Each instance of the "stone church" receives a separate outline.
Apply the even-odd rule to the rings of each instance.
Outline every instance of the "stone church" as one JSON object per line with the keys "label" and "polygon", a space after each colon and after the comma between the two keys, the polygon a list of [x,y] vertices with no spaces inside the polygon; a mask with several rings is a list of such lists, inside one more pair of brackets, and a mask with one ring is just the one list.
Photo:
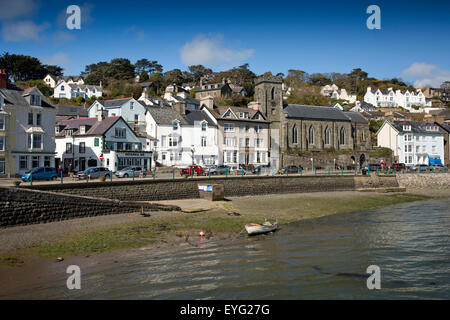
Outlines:
{"label": "stone church", "polygon": [[272,167],[280,168],[285,165],[283,155],[289,150],[318,152],[325,150],[331,151],[367,149],[370,145],[370,136],[368,122],[358,114],[344,112],[336,108],[321,106],[292,105],[283,103],[282,79],[274,76],[265,76],[255,79],[255,102],[251,103],[248,107],[258,108],[270,123],[270,162]]}

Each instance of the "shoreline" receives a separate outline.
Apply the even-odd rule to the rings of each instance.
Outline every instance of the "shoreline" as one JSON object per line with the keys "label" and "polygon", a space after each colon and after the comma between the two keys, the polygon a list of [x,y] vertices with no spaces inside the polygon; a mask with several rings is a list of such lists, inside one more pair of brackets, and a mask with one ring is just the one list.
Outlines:
{"label": "shoreline", "polygon": [[[21,237],[16,238],[17,244],[15,249],[0,252],[0,277],[2,284],[0,291],[0,299],[13,291],[25,290],[33,283],[37,284],[56,277],[66,278],[65,268],[72,264],[88,267],[119,262],[143,252],[151,256],[169,253],[173,250],[180,250],[198,245],[199,240],[198,231],[205,231],[206,235],[203,241],[230,241],[239,236],[245,236],[239,232],[245,224],[251,221],[259,222],[267,218],[277,218],[281,224],[287,224],[307,219],[312,219],[338,213],[343,213],[409,202],[449,197],[450,189],[412,189],[405,192],[395,192],[391,193],[347,191],[273,195],[269,198],[265,196],[251,196],[231,198],[227,201],[217,202],[200,201],[196,199],[158,202],[176,204],[184,210],[180,213],[152,213],[151,217],[144,218],[138,213],[69,220],[56,223],[8,228],[0,230],[0,241],[14,233],[22,233]],[[36,241],[26,242],[27,246],[17,246],[27,235]],[[56,232],[38,233],[43,229],[60,231]],[[63,257],[63,261],[59,262],[56,257]],[[10,243],[9,248],[15,248]],[[89,241],[93,247],[88,245]]]}

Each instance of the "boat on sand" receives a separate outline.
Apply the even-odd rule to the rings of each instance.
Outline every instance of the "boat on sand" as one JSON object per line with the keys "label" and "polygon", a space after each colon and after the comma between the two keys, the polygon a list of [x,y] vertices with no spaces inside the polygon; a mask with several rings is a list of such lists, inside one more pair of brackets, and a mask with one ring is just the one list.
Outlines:
{"label": "boat on sand", "polygon": [[254,223],[246,224],[245,226],[246,232],[247,230],[248,235],[252,235],[261,234],[272,232],[277,230],[278,228],[278,221],[272,222],[266,220],[264,223],[260,224]]}

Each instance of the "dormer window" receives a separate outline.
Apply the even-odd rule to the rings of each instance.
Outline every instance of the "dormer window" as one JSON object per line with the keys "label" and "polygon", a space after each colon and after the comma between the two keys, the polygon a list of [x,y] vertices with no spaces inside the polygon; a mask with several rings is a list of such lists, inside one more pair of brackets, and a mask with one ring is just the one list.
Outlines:
{"label": "dormer window", "polygon": [[207,124],[204,120],[201,125],[201,129],[202,131],[206,131],[207,127]]}
{"label": "dormer window", "polygon": [[80,134],[85,134],[86,130],[86,126],[82,125],[81,127],[80,125]]}
{"label": "dormer window", "polygon": [[173,129],[174,131],[178,130],[178,121],[173,121]]}
{"label": "dormer window", "polygon": [[65,137],[71,137],[73,134],[73,130],[65,130]]}
{"label": "dormer window", "polygon": [[62,91],[66,90],[65,89],[63,84],[60,89]]}
{"label": "dormer window", "polygon": [[403,125],[403,130],[406,131],[411,131],[411,126],[409,125]]}

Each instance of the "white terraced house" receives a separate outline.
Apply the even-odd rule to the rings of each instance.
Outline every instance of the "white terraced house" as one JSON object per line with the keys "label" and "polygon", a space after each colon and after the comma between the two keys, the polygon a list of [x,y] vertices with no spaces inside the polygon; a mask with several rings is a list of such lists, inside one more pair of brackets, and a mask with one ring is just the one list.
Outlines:
{"label": "white terraced house", "polygon": [[434,123],[406,121],[397,121],[393,122],[385,121],[377,133],[378,146],[393,149],[394,156],[399,163],[404,163],[408,166],[420,164],[429,164],[431,158],[431,162],[446,164],[444,158],[444,131]]}
{"label": "white terraced house", "polygon": [[55,76],[48,74],[44,78],[43,80],[46,84],[52,88],[55,88],[57,84],[61,81],[66,81],[66,83],[71,84],[77,84],[81,85],[85,84],[82,76]]}
{"label": "white terraced house", "polygon": [[[422,112],[424,107],[431,107],[431,100],[426,98],[420,88],[415,91],[404,91],[398,90],[394,91],[393,88],[388,88],[387,90],[373,89],[369,86],[364,97],[364,101],[378,107],[401,107],[411,112]],[[416,108],[412,107],[415,106]]]}
{"label": "white terraced house", "polygon": [[54,91],[53,97],[58,98],[65,98],[69,99],[78,97],[82,97],[85,99],[95,97],[101,97],[103,93],[103,89],[102,86],[88,85],[72,83],[69,83],[64,80],[62,80],[55,86]]}
{"label": "white terraced house", "polygon": [[191,164],[208,165],[219,164],[219,151],[217,143],[218,134],[217,123],[203,111],[198,110],[186,109],[186,102],[177,102],[171,107],[148,107],[146,115],[147,127],[147,135],[156,138],[152,148],[155,152],[155,160],[163,165],[168,166],[184,167]]}

